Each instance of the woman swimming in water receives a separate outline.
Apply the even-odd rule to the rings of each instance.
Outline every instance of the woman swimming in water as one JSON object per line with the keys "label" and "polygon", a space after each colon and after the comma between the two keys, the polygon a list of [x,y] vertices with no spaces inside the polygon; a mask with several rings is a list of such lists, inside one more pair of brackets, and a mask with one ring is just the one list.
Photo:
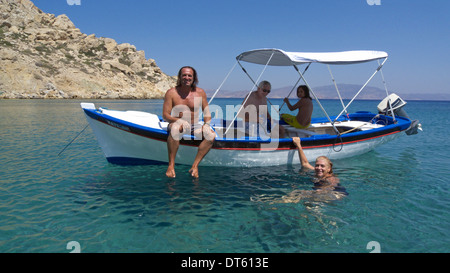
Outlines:
{"label": "woman swimming in water", "polygon": [[333,164],[328,157],[324,156],[319,156],[315,162],[315,166],[312,166],[308,161],[301,145],[300,137],[293,137],[293,142],[296,147],[298,151],[301,164],[303,169],[311,170],[315,171],[314,181],[314,185],[313,189],[319,191],[333,191],[340,192],[346,195],[347,194],[344,188],[340,186],[338,177],[334,175],[333,170]]}
{"label": "woman swimming in water", "polygon": [[333,165],[331,161],[325,156],[319,156],[316,160],[315,166],[312,166],[307,159],[305,154],[301,145],[300,138],[298,137],[293,137],[293,142],[297,149],[299,154],[299,158],[303,169],[311,170],[315,170],[315,177],[317,181],[314,182],[319,184],[323,187],[330,187],[335,186],[339,183],[339,179],[333,174],[333,168],[332,170]]}
{"label": "woman swimming in water", "polygon": [[313,201],[326,202],[336,200],[348,195],[344,187],[339,184],[339,179],[333,172],[333,164],[327,156],[319,156],[315,162],[315,166],[312,166],[308,161],[301,145],[300,138],[296,137],[293,137],[293,143],[297,148],[301,164],[304,170],[314,170],[315,172],[313,180],[314,183],[313,190],[295,190],[280,198],[275,198],[271,196],[263,195],[251,197],[251,201],[259,201],[271,203],[297,203],[303,200],[306,201]]}

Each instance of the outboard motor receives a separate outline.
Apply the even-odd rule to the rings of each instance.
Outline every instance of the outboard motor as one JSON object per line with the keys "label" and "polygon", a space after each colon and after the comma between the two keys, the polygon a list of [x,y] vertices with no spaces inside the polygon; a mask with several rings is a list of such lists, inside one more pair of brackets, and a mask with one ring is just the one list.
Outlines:
{"label": "outboard motor", "polygon": [[378,110],[379,114],[383,114],[389,116],[394,116],[392,115],[408,118],[411,122],[411,126],[404,132],[408,135],[413,135],[418,133],[418,129],[422,131],[421,125],[418,120],[411,120],[406,112],[403,108],[407,103],[397,95],[393,93],[387,97],[380,102],[378,106]]}

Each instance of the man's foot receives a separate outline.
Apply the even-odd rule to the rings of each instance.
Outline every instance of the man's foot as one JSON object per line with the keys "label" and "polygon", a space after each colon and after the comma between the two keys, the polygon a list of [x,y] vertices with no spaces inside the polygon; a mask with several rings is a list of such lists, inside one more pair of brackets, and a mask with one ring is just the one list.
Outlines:
{"label": "man's foot", "polygon": [[171,178],[175,178],[175,175],[176,177],[175,171],[173,167],[168,167],[167,171],[166,172],[166,176]]}
{"label": "man's foot", "polygon": [[192,167],[189,171],[189,173],[190,173],[192,177],[197,178],[199,177],[198,170],[198,168],[196,168]]}

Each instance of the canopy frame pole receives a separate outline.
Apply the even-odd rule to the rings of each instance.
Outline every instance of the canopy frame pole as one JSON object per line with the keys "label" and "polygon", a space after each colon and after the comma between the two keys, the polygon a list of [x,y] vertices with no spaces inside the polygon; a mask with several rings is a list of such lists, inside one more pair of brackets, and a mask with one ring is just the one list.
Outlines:
{"label": "canopy frame pole", "polygon": [[305,83],[305,85],[309,88],[313,95],[316,101],[326,116],[327,118],[330,122],[333,128],[339,136],[339,134],[340,134],[338,130],[334,125],[334,124],[326,111],[320,102],[320,101],[313,90],[310,86],[306,80],[303,75],[295,64],[293,62],[293,66]]}
{"label": "canopy frame pole", "polygon": [[[384,76],[384,74],[382,70],[382,68],[380,68],[380,72],[382,79],[383,84],[386,92],[386,96],[389,96],[389,94],[388,90]],[[379,59],[378,61],[377,59],[378,65],[380,65]]]}
{"label": "canopy frame pole", "polygon": [[[289,98],[289,97],[295,89],[296,86],[298,85],[302,78],[300,77],[297,81],[295,85],[294,85],[292,89],[288,95],[287,98]],[[312,63],[309,63],[303,72],[304,75],[305,73],[308,69],[311,64]],[[279,111],[281,111],[281,110],[285,104],[284,100],[283,103],[280,108]]]}
{"label": "canopy frame pole", "polygon": [[221,89],[224,84],[227,80],[230,75],[234,70],[237,64],[236,62],[225,78],[221,84],[217,89],[213,95],[210,99],[208,103],[209,104],[211,103],[217,94]]}
{"label": "canopy frame pole", "polygon": [[[386,83],[382,69],[380,69],[380,72],[384,86],[386,92],[386,96],[389,97],[388,89]],[[390,97],[389,100],[389,106],[391,113],[392,118],[393,116],[393,121],[396,122],[395,114],[394,113],[390,99]],[[377,61],[380,66],[380,63],[378,59]]]}
{"label": "canopy frame pole", "polygon": [[[244,67],[241,64],[238,59],[238,62],[241,68],[244,72],[249,78],[252,82],[254,84],[251,91],[249,92],[252,92],[253,88],[257,86],[257,83],[262,75],[262,72],[261,74],[256,82],[253,79],[248,73]],[[278,110],[276,109],[268,98],[266,98],[269,103],[278,113],[278,115],[280,110]],[[273,50],[271,57],[270,56],[269,61],[266,65],[263,72],[264,72],[268,64],[272,58],[274,54],[274,52]]]}
{"label": "canopy frame pole", "polygon": [[377,73],[377,72],[381,70],[382,67],[387,60],[387,57],[386,57],[383,62],[382,62],[371,76],[366,82],[360,89],[352,99],[336,117],[333,123],[337,121],[337,120],[347,109],[355,99],[367,85]]}
{"label": "canopy frame pole", "polygon": [[[345,105],[342,98],[339,90],[337,84],[333,75],[329,64],[327,64],[327,67],[331,76],[333,82],[335,87],[341,103],[343,108],[345,108]],[[346,110],[345,112],[348,117],[348,111]]]}
{"label": "canopy frame pole", "polygon": [[240,59],[237,60],[237,61],[243,70],[247,75],[253,83],[253,85],[250,91],[246,97],[240,108],[233,119],[230,123],[225,132],[224,135],[226,135],[229,130],[234,123],[234,121],[235,121],[242,110],[249,97],[250,93],[252,92],[254,87],[256,87],[257,84],[255,83],[259,81],[261,77],[264,73],[271,60],[275,53],[275,51],[272,51],[272,53],[270,57],[259,76],[256,82],[250,76],[240,63]]}

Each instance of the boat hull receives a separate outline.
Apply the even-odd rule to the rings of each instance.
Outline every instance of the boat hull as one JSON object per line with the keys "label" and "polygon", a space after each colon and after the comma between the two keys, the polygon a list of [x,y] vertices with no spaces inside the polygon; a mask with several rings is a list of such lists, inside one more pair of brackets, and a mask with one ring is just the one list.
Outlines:
{"label": "boat hull", "polygon": [[[167,143],[168,132],[160,128],[153,128],[120,119],[103,113],[98,109],[84,109],[87,119],[107,160],[112,163],[122,165],[167,164],[168,160]],[[240,140],[218,137],[215,141],[213,147],[201,162],[201,166],[255,167],[260,166],[270,166],[300,164],[297,150],[290,139],[280,139],[279,141],[246,139]],[[323,135],[302,138],[302,146],[309,161],[313,161],[319,156],[325,155],[332,159],[342,159],[366,153],[387,142],[392,140],[409,127],[410,122],[404,119],[396,125],[391,125],[368,132],[351,133],[339,136]],[[181,140],[176,159],[177,164],[191,165],[195,158],[200,140],[185,138]],[[361,116],[367,115],[367,120],[375,114],[365,113]]]}

